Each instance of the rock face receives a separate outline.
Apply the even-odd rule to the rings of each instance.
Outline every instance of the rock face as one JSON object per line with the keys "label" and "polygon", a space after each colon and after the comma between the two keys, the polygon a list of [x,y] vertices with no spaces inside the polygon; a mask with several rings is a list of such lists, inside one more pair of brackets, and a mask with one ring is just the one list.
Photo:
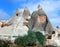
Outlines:
{"label": "rock face", "polygon": [[22,36],[27,35],[28,27],[26,25],[27,21],[24,19],[22,15],[22,11],[19,9],[17,9],[16,13],[14,15],[11,19],[11,20],[6,23],[6,26],[4,22],[2,25],[3,26],[5,26],[1,28],[0,26],[0,36],[2,34],[3,35],[7,35],[12,36],[10,35],[14,36],[18,36],[18,35]]}
{"label": "rock face", "polygon": [[[12,18],[5,24],[6,25],[6,29],[9,29],[11,31],[12,29],[10,29],[10,26],[13,27],[14,34],[16,32],[17,29],[17,32],[19,32],[18,30],[20,30],[23,31],[23,33],[24,33],[23,29],[25,29],[26,28],[26,30],[25,31],[28,30],[28,27],[29,27],[30,30],[39,31],[43,32],[43,33],[48,34],[50,35],[53,30],[52,26],[51,26],[51,24],[47,16],[43,10],[40,5],[38,5],[38,10],[35,11],[30,15],[29,9],[26,6],[23,12],[22,12],[22,10],[19,9],[19,7]],[[2,28],[5,29],[5,27]],[[30,22],[28,23],[28,22]],[[21,29],[21,28],[23,28]],[[30,18],[31,17],[31,18]],[[28,24],[28,25],[27,24]],[[27,25],[27,26],[26,26]],[[27,26],[28,26],[28,27]],[[27,27],[27,28],[26,27]],[[3,30],[4,31],[4,30]]]}
{"label": "rock face", "polygon": [[23,17],[26,19],[30,18],[30,12],[28,8],[26,6],[23,12]]}
{"label": "rock face", "polygon": [[28,25],[29,29],[36,31],[44,31],[46,33],[44,34],[49,34],[50,35],[53,30],[50,22],[48,18],[47,17],[47,16],[43,10],[42,10],[41,6],[38,5],[38,10],[34,11],[31,16],[31,18]]}
{"label": "rock face", "polygon": [[16,22],[16,18],[17,20],[22,14],[22,10],[19,8],[18,8],[15,13],[13,17],[8,21],[6,25],[10,25],[15,23]]}

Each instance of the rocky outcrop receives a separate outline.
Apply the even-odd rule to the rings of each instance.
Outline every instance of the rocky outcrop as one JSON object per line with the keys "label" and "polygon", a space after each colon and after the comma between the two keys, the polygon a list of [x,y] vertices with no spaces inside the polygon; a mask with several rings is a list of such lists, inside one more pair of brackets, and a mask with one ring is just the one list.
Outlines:
{"label": "rocky outcrop", "polygon": [[[19,30],[21,26],[22,29],[21,24],[23,27],[26,25],[29,27],[30,30],[39,31],[43,32],[44,31],[45,34],[51,34],[52,31],[53,31],[53,28],[52,28],[51,24],[45,12],[43,10],[42,7],[40,5],[38,5],[38,10],[34,11],[31,15],[29,9],[26,6],[23,12],[18,8],[15,13],[14,16],[9,21],[3,24],[2,24],[3,26],[10,26],[10,25],[13,25],[12,27],[14,27],[15,28],[16,26],[19,25]],[[30,18],[30,17],[32,17]],[[28,23],[28,22],[30,22]],[[28,24],[28,25],[27,24]],[[8,28],[8,27],[7,28]]]}
{"label": "rocky outcrop", "polygon": [[30,17],[30,12],[28,8],[26,6],[23,12],[23,16],[25,19],[29,19]]}
{"label": "rocky outcrop", "polygon": [[16,13],[14,15],[11,19],[11,20],[6,23],[2,23],[2,27],[0,27],[0,35],[5,35],[3,34],[7,35],[11,36],[9,35],[15,36],[19,36],[17,35],[23,36],[27,34],[28,28],[26,25],[27,25],[27,21],[23,18],[22,13],[23,12],[19,9],[17,9]]}
{"label": "rocky outcrop", "polygon": [[31,18],[28,25],[29,29],[36,31],[44,31],[46,35],[46,32],[48,34],[52,34],[50,33],[54,30],[53,29],[49,20],[47,16],[41,7],[42,6],[38,6],[38,10],[34,11],[31,16]]}
{"label": "rocky outcrop", "polygon": [[18,19],[22,14],[22,10],[19,8],[18,8],[15,13],[13,17],[6,23],[6,26],[12,25],[12,24],[16,23],[16,19]]}

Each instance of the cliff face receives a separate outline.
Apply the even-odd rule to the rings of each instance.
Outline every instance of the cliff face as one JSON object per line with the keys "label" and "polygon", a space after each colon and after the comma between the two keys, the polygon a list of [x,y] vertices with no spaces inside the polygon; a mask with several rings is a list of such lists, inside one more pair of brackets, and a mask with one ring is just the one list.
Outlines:
{"label": "cliff face", "polygon": [[0,35],[5,35],[9,36],[7,35],[12,36],[10,35],[15,36],[19,36],[17,35],[23,36],[27,34],[28,28],[26,25],[26,23],[28,23],[28,21],[26,21],[22,15],[22,11],[19,9],[17,9],[14,15],[9,21],[5,23],[6,22],[0,23],[2,26],[2,28],[0,25]]}
{"label": "cliff face", "polygon": [[22,17],[22,10],[19,8],[18,8],[13,16],[6,24],[8,26],[9,26],[16,23],[16,19],[18,19],[21,15]]}
{"label": "cliff face", "polygon": [[30,12],[28,8],[26,6],[23,12],[23,15],[21,15],[25,18],[23,19],[29,19],[30,15]]}
{"label": "cliff face", "polygon": [[44,11],[43,11],[41,7],[40,8],[32,13],[31,18],[28,25],[29,29],[36,31],[44,31],[46,33],[44,34],[49,34],[50,35],[53,30],[53,29],[49,20],[47,16]]}
{"label": "cliff face", "polygon": [[[20,9],[17,9],[16,12],[12,18],[6,24],[7,27],[12,25],[14,25],[14,28],[16,24],[18,24],[19,23],[19,27],[23,28],[20,26],[23,24],[26,26],[27,25],[30,30],[33,30],[37,32],[37,31],[44,32],[45,34],[49,34],[50,35],[53,30],[53,29],[51,25],[51,24],[47,16],[41,7],[41,6],[38,6],[38,10],[34,11],[31,15],[27,7],[24,9],[23,13]],[[24,20],[20,19],[23,18]],[[23,20],[24,22],[22,22]],[[31,18],[30,17],[31,17]],[[28,25],[27,24],[28,24]]]}

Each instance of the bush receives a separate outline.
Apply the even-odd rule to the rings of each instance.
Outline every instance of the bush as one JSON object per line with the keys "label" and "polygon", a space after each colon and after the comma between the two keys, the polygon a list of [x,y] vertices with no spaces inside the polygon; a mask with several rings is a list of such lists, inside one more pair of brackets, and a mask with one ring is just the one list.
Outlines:
{"label": "bush", "polygon": [[9,43],[4,42],[6,41],[0,40],[0,47],[9,47],[8,44]]}
{"label": "bush", "polygon": [[[28,46],[32,46],[38,44],[43,45],[45,44],[45,37],[42,33],[38,32],[36,32],[29,30],[28,33],[29,34],[22,37],[23,36],[19,36],[19,37],[15,39],[15,44],[25,47]],[[39,43],[37,43],[37,42],[38,42]]]}
{"label": "bush", "polygon": [[15,39],[14,43],[20,46],[21,46],[25,47],[27,44],[28,43],[26,39],[27,39],[27,36],[21,37],[23,36],[17,36],[19,37]]}
{"label": "bush", "polygon": [[29,30],[28,33],[28,37],[27,41],[28,39],[28,44],[31,45],[36,45],[36,43],[37,39],[34,31]]}
{"label": "bush", "polygon": [[36,36],[34,32],[30,30],[28,31],[28,35],[22,36],[24,37],[20,36],[19,37],[15,39],[15,42],[17,45],[24,46],[24,47],[28,45],[32,45],[36,44]]}
{"label": "bush", "polygon": [[42,46],[44,45],[46,40],[44,35],[43,34],[39,32],[35,32],[36,36],[37,39]]}

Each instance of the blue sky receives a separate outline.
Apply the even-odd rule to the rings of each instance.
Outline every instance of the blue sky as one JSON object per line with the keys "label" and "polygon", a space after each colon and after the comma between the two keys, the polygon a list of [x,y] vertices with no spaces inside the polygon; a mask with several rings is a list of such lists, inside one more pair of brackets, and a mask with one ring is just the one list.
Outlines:
{"label": "blue sky", "polygon": [[59,26],[60,28],[60,20],[59,22],[60,18],[60,0],[0,0],[0,20],[9,20],[9,19],[13,17],[11,16],[13,16],[15,11],[16,11],[17,8],[21,8],[23,10],[26,5],[29,9],[31,13],[32,12],[36,10],[38,5],[39,4],[40,4],[47,15],[53,27]]}

